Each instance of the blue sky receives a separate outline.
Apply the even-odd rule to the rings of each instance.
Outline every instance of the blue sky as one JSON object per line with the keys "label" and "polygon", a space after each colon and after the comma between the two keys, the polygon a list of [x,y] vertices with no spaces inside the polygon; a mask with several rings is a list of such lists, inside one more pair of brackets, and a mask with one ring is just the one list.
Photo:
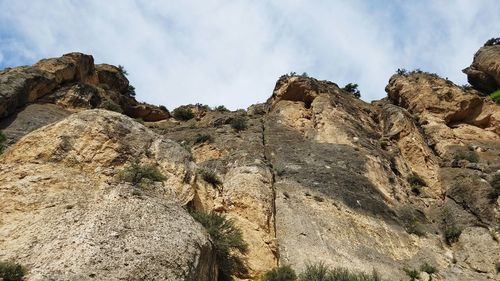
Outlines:
{"label": "blue sky", "polygon": [[306,72],[313,77],[330,80],[342,86],[350,82],[358,83],[364,100],[369,101],[385,97],[384,86],[397,68],[420,69],[437,73],[459,84],[466,84],[466,76],[460,71],[471,63],[475,51],[488,39],[500,36],[500,0],[432,0],[410,1],[397,0],[357,1],[330,1],[300,0],[248,1],[185,0],[181,1],[71,0],[0,0],[0,68],[30,64],[47,57],[56,57],[68,52],[77,51],[93,55],[96,63],[124,64],[129,74],[129,79],[136,89],[138,99],[155,104],[162,104],[171,109],[179,105],[198,102],[211,105],[223,104],[233,109],[245,108],[251,104],[265,101],[271,94],[278,76],[293,71],[299,73]]}

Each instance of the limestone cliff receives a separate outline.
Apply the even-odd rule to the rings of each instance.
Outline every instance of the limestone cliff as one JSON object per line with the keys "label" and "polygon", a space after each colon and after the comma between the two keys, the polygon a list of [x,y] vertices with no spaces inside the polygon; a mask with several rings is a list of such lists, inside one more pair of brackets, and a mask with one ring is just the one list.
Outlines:
{"label": "limestone cliff", "polygon": [[[120,69],[110,65],[93,65],[90,55],[70,54],[58,59],[43,60],[31,67],[16,68],[0,72],[0,111],[4,117],[0,124],[10,141],[10,146],[0,158],[0,259],[18,260],[29,268],[27,280],[76,280],[94,278],[101,280],[217,280],[217,268],[213,241],[185,209],[222,213],[235,222],[250,248],[243,257],[249,272],[234,277],[251,279],[276,266],[290,264],[299,272],[311,261],[367,272],[377,271],[386,280],[408,280],[404,269],[418,268],[426,263],[438,269],[438,273],[421,273],[421,280],[498,280],[497,267],[500,261],[498,180],[500,168],[500,106],[481,94],[484,82],[470,82],[476,89],[466,89],[436,75],[418,71],[398,73],[391,77],[386,88],[388,98],[368,104],[330,82],[302,76],[282,75],[268,101],[234,112],[197,105],[182,107],[193,113],[187,120],[177,120],[158,108],[139,104],[127,93],[128,82]],[[140,190],[116,179],[119,173],[132,162],[148,164],[158,168],[166,178]],[[494,80],[499,44],[481,48],[471,67]],[[143,118],[145,126],[121,114],[103,110],[84,110],[102,107],[104,101],[113,101],[129,116]],[[202,177],[202,171],[211,171],[221,184],[212,184]]]}

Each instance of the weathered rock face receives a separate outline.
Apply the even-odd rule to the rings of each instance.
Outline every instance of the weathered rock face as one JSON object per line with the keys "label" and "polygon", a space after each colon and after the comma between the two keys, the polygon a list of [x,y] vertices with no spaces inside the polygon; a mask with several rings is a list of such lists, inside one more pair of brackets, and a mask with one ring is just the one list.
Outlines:
{"label": "weathered rock face", "polygon": [[163,110],[159,108],[150,105],[144,104],[139,104],[139,105],[127,107],[126,114],[134,118],[139,118],[145,121],[150,122],[155,122],[163,120],[170,118],[170,114],[167,110]]}
{"label": "weathered rock face", "polygon": [[[249,271],[248,275],[238,276],[240,278],[249,278],[256,277],[278,264],[278,252],[275,233],[274,210],[273,174],[265,157],[264,148],[263,128],[261,119],[256,116],[247,118],[248,129],[238,133],[229,125],[230,121],[238,117],[244,117],[244,113],[232,112],[204,112],[200,111],[195,112],[199,116],[203,116],[199,121],[195,119],[177,124],[159,124],[158,131],[168,137],[181,143],[189,149],[198,165],[202,169],[213,171],[222,180],[222,185],[217,188],[206,183],[197,187],[195,197],[191,203],[193,207],[200,210],[222,212],[235,221],[236,225],[242,230],[244,239],[248,243],[249,251],[245,258]],[[211,136],[210,140],[196,143],[196,139],[200,135]]]}
{"label": "weathered rock face", "polygon": [[[9,148],[0,158],[0,258],[5,259],[15,259],[29,268],[28,280],[216,280],[217,274],[213,249],[206,233],[180,205],[193,199],[194,194],[195,178],[186,180],[187,175],[195,174],[188,153],[176,143],[162,138],[140,124],[120,114],[102,110],[92,110],[72,115],[61,121],[31,133]],[[168,179],[142,191],[116,180],[116,175],[121,168],[132,161],[155,164]]]}
{"label": "weathered rock face", "polygon": [[[169,118],[168,112],[152,105],[146,104],[140,104],[132,97],[128,95],[129,81],[118,67],[106,64],[94,65],[94,61],[92,56],[79,53],[70,53],[58,58],[43,59],[32,66],[11,68],[0,72],[0,118],[7,117],[20,110],[28,103],[37,103],[41,104],[52,103],[70,111],[77,111],[101,107],[116,110],[118,109],[133,118],[142,118],[146,121],[157,121]],[[109,108],[110,103],[114,104],[116,108]]]}
{"label": "weathered rock face", "polygon": [[465,140],[497,141],[500,133],[500,113],[498,105],[486,98],[481,97],[471,92],[467,92],[450,82],[438,77],[424,73],[407,75],[394,75],[390,80],[386,88],[390,100],[395,104],[403,108],[418,117],[418,123],[423,129],[430,142],[429,145],[441,156],[446,155],[451,147],[463,145]]}
{"label": "weathered rock face", "polygon": [[96,66],[96,70],[99,81],[99,83],[106,85],[109,88],[118,92],[122,92],[126,91],[128,86],[129,86],[129,82],[125,75],[121,72],[119,68],[112,65],[106,64],[100,64]]}
{"label": "weathered rock face", "polygon": [[[199,224],[195,223],[182,207],[225,214],[240,228],[250,250],[243,257],[249,272],[234,277],[250,280],[275,266],[289,264],[299,272],[311,261],[368,272],[376,269],[385,280],[407,280],[404,268],[419,268],[425,263],[438,268],[438,273],[421,273],[422,280],[497,280],[496,263],[500,258],[498,223],[500,216],[499,200],[495,193],[493,180],[500,172],[500,107],[474,90],[467,90],[437,76],[417,71],[391,77],[386,88],[388,98],[368,104],[341,89],[334,83],[301,76],[281,76],[268,102],[235,112],[212,110],[201,104],[184,106],[194,112],[195,118],[188,121],[169,119],[168,111],[138,103],[127,95],[128,82],[120,69],[113,66],[78,67],[79,62],[88,65],[87,60],[66,57],[40,62],[37,67],[6,70],[0,74],[6,92],[24,91],[22,97],[36,96],[35,103],[0,121],[11,146],[0,159],[0,259],[15,259],[29,267],[28,280],[60,279],[65,280],[95,279],[110,280],[216,280],[217,262],[209,239]],[[158,167],[167,179],[140,190],[117,180],[116,173],[133,161],[152,164]],[[102,106],[111,100],[129,116],[142,118],[156,133],[123,115],[101,110],[80,111]],[[214,186],[203,179],[201,170],[211,170],[222,183]],[[246,129],[237,130],[235,125],[245,119]],[[16,76],[20,73],[33,75],[26,81]],[[58,121],[38,130],[34,129]]]}
{"label": "weathered rock face", "polygon": [[500,45],[493,45],[489,46],[484,46],[478,50],[474,57],[472,64],[462,71],[467,74],[468,82],[475,88],[482,92],[488,94],[500,88]]}

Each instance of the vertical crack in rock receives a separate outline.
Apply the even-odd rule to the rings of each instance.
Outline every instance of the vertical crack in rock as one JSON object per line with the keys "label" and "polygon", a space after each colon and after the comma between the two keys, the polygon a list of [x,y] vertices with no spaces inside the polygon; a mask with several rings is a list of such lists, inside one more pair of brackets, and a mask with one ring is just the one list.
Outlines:
{"label": "vertical crack in rock", "polygon": [[[274,237],[277,242],[276,221],[276,194],[275,185],[276,177],[274,168],[272,163],[267,155],[266,132],[264,117],[262,117],[260,121],[261,121],[261,133],[262,133],[261,137],[262,141],[263,153],[264,160],[270,170],[272,177],[271,187],[273,196],[272,203],[272,221],[273,225]],[[277,246],[275,254],[276,264],[278,267],[280,260],[279,245],[275,245]]]}

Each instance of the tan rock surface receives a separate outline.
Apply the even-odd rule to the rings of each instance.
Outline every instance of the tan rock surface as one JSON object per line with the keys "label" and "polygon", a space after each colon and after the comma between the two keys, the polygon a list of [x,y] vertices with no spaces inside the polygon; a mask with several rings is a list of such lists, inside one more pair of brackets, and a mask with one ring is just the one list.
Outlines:
{"label": "tan rock surface", "polygon": [[[193,174],[194,169],[185,150],[173,142],[162,138],[140,124],[120,114],[102,110],[92,110],[72,115],[62,121],[34,131],[9,148],[0,158],[0,259],[14,259],[29,268],[28,280],[124,280],[216,280],[214,253],[205,231],[181,206],[193,197],[192,183],[186,183],[186,175]],[[116,176],[119,170],[135,159],[156,165],[168,179],[143,190],[118,182]]]}
{"label": "tan rock surface", "polygon": [[490,46],[484,46],[477,51],[471,65],[462,71],[467,75],[469,83],[479,90],[488,94],[500,88],[500,45],[494,45]]}

